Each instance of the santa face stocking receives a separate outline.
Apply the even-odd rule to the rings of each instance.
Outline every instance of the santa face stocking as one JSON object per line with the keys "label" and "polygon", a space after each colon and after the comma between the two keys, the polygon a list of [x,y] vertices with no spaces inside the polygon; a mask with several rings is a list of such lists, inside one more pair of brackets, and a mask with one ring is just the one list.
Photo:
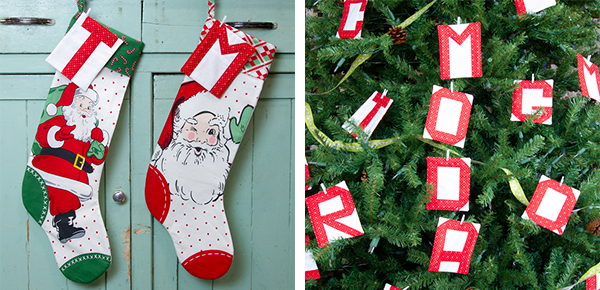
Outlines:
{"label": "santa face stocking", "polygon": [[[57,68],[44,108],[29,158],[23,182],[22,196],[25,207],[34,220],[42,227],[49,239],[60,271],[69,279],[82,283],[90,283],[103,274],[110,265],[111,257],[108,238],[100,212],[98,197],[99,181],[125,93],[132,73],[143,48],[143,43],[98,23],[86,14],[81,9],[69,31],[49,57],[47,61]],[[101,57],[103,50],[112,52]],[[77,39],[82,35],[88,37]]]}
{"label": "santa face stocking", "polygon": [[173,241],[177,255],[182,265],[190,274],[203,279],[216,279],[224,275],[230,267],[233,259],[233,245],[223,205],[223,193],[230,168],[256,105],[273,57],[275,47],[209,17],[201,34],[201,42],[181,70],[186,74],[175,100],[148,169],[145,192],[147,205],[153,216],[165,226]]}

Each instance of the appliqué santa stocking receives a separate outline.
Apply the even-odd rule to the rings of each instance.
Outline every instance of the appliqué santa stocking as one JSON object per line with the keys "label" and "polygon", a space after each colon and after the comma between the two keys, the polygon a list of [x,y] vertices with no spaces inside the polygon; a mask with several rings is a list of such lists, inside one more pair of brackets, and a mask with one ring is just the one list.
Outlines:
{"label": "appliqu\u00e9 santa stocking", "polygon": [[60,270],[67,278],[80,283],[90,283],[103,274],[110,265],[111,257],[108,238],[100,212],[98,200],[99,182],[111,138],[115,128],[122,102],[131,74],[143,48],[143,43],[98,23],[83,12],[83,6],[80,2],[80,11],[74,18],[70,30],[46,60],[57,68],[44,108],[29,158],[23,182],[22,193],[23,203],[28,212],[47,234]]}
{"label": "appliqu\u00e9 santa stocking", "polygon": [[178,257],[182,265],[190,274],[203,279],[216,279],[224,275],[230,267],[233,259],[233,245],[223,205],[223,193],[228,174],[242,138],[256,105],[274,55],[275,46],[248,35],[213,18],[214,6],[209,2],[209,16],[202,31],[200,43],[182,69],[186,75],[174,102],[148,169],[145,192],[147,206],[154,217],[164,225],[173,240]]}

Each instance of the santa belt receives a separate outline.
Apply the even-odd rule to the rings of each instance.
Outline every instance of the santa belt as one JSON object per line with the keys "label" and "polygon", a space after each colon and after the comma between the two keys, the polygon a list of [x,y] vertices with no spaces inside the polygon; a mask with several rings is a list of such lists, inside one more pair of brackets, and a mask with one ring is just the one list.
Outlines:
{"label": "santa belt", "polygon": [[66,149],[62,148],[55,148],[43,147],[39,155],[49,155],[61,158],[73,164],[73,167],[86,172],[89,174],[93,172],[92,166],[87,162],[85,162],[85,157],[79,154],[74,153]]}

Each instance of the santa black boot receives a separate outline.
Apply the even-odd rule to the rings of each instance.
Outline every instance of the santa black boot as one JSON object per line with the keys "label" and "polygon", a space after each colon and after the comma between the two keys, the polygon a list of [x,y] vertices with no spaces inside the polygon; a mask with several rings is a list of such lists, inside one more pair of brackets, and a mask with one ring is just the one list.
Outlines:
{"label": "santa black boot", "polygon": [[74,220],[76,218],[75,211],[70,211],[66,213],[61,213],[55,216],[53,222],[53,226],[57,229],[58,233],[58,237],[61,243],[65,243],[70,240],[83,237],[85,234],[85,230],[82,228],[73,226]]}

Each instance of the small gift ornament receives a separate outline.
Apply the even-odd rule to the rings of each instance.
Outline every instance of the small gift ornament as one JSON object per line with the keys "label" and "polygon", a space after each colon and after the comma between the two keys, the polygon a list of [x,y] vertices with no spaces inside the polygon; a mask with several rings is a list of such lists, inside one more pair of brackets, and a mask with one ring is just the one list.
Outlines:
{"label": "small gift ornament", "polygon": [[552,6],[556,5],[556,1],[554,0],[515,0],[515,2],[517,9],[518,15],[521,15],[525,13],[535,13]]}
{"label": "small gift ornament", "polygon": [[480,228],[480,224],[452,220],[440,217],[435,237],[432,255],[429,268],[428,270],[434,272],[446,272],[462,274],[468,274],[471,257],[478,235]]}
{"label": "small gift ornament", "polygon": [[368,99],[352,116],[348,121],[344,123],[342,127],[350,133],[356,138],[358,138],[357,134],[353,132],[351,123],[363,129],[368,139],[371,135],[390,107],[393,101],[386,96],[387,90],[382,93],[374,92]]}
{"label": "small gift ornament", "polygon": [[434,192],[432,199],[425,207],[429,210],[469,211],[470,173],[471,158],[454,158],[432,157],[427,157],[427,183],[432,184]]}
{"label": "small gift ornament", "polygon": [[522,218],[531,220],[537,224],[560,235],[562,235],[566,227],[566,225],[580,194],[580,191],[571,187],[542,175],[532,198],[530,202],[522,216]]}
{"label": "small gift ornament", "polygon": [[465,142],[473,99],[472,95],[447,89],[433,85],[433,92],[427,118],[423,135],[424,138],[438,141],[463,148]]}
{"label": "small gift ornament", "polygon": [[513,101],[511,121],[526,121],[528,115],[537,114],[541,114],[533,120],[533,122],[547,125],[552,124],[552,100],[553,80],[537,81],[533,79],[530,81],[526,80],[514,81],[520,85],[513,90]]}
{"label": "small gift ornament", "polygon": [[460,17],[458,25],[438,25],[439,45],[440,62],[441,70],[441,79],[467,78],[482,77],[481,46],[481,22],[460,24]]}
{"label": "small gift ornament", "polygon": [[[320,275],[316,262],[313,257],[312,251],[309,249],[305,249],[305,280],[314,279],[319,279]],[[305,234],[305,247],[309,245],[310,241],[309,236]]]}
{"label": "small gift ornament", "polygon": [[595,100],[600,102],[600,77],[598,67],[580,54],[577,54],[578,64],[578,70],[579,78],[582,94]]}
{"label": "small gift ornament", "polygon": [[364,234],[356,208],[345,181],[343,181],[338,184],[314,195],[310,196],[305,199],[306,204],[318,244],[321,248],[327,245],[329,241],[341,238],[349,238],[359,236]]}
{"label": "small gift ornament", "polygon": [[363,21],[365,9],[367,4],[368,0],[344,0],[344,8],[341,23],[336,35],[339,38],[355,39],[360,38],[362,30]]}

